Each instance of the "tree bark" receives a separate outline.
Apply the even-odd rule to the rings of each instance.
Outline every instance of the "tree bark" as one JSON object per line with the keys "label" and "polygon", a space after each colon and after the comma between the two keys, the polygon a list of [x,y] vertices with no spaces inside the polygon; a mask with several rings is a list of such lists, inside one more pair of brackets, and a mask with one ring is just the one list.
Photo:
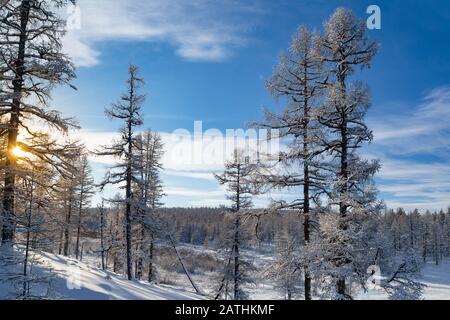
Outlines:
{"label": "tree bark", "polygon": [[72,200],[69,200],[68,213],[67,211],[66,220],[66,225],[64,231],[64,241],[63,254],[64,256],[68,256],[69,252],[70,234],[70,227],[72,211]]}
{"label": "tree bark", "polygon": [[105,258],[104,239],[104,212],[103,203],[102,206],[100,210],[100,232],[101,250],[101,258],[102,270],[105,270]]}
{"label": "tree bark", "polygon": [[149,257],[148,276],[148,282],[153,282],[154,274],[153,265],[154,247],[154,238],[152,234],[150,236],[150,240]]}
{"label": "tree bark", "polygon": [[132,265],[131,246],[132,248],[131,239],[131,202],[132,194],[131,190],[132,176],[131,160],[132,154],[132,144],[131,140],[132,134],[132,129],[130,121],[128,124],[128,153],[130,158],[128,162],[127,174],[126,179],[126,214],[125,212],[126,226],[125,230],[126,234],[126,266],[127,270],[126,271],[128,280],[132,280]]}
{"label": "tree bark", "polygon": [[[340,227],[343,231],[347,229],[347,208],[346,199],[348,192],[348,182],[347,184],[348,176],[348,135],[347,128],[348,124],[347,115],[345,108],[345,105],[340,106],[342,114],[342,121],[340,133],[341,135],[341,146],[340,169],[339,179],[341,180],[342,186],[340,192],[339,210],[340,212]],[[346,296],[346,281],[345,277],[340,277],[337,281],[337,293],[341,298]],[[338,75],[338,80],[340,83],[342,92],[342,96],[345,97],[346,95],[345,77]],[[342,266],[348,262],[343,260],[338,262],[338,265]],[[346,246],[345,242],[343,245]]]}
{"label": "tree bark", "polygon": [[234,254],[234,299],[239,301],[240,297],[240,282],[241,278],[240,273],[240,265],[239,254],[240,256],[239,247],[239,235],[240,221],[239,216],[237,216],[235,222],[234,244],[233,252]]}
{"label": "tree bark", "polygon": [[76,246],[75,251],[76,259],[78,259],[79,253],[79,247],[81,228],[82,218],[84,191],[84,182],[82,182],[80,192],[80,197],[79,202],[80,200],[78,211],[77,231]]}
{"label": "tree bark", "polygon": [[[306,246],[310,241],[310,200],[309,189],[310,185],[309,172],[309,149],[308,145],[309,131],[309,123],[308,118],[309,114],[308,105],[308,90],[305,84],[304,91],[304,96],[303,115],[304,119],[303,138],[303,168],[304,174],[303,197],[304,225],[304,241]],[[304,267],[304,296],[305,300],[311,300],[311,278],[308,266],[306,264]],[[308,74],[306,65],[305,63],[304,71],[306,76]]]}
{"label": "tree bark", "polygon": [[25,71],[25,50],[27,38],[26,32],[29,19],[31,4],[29,0],[23,0],[20,8],[21,12],[20,33],[17,59],[15,61],[15,78],[12,82],[13,88],[13,98],[11,108],[8,130],[8,137],[6,158],[3,197],[3,215],[2,238],[2,244],[7,244],[12,245],[14,237],[15,221],[15,179],[16,175],[17,159],[13,152],[14,149],[17,145],[17,141],[20,119],[20,111],[23,87],[23,78]]}

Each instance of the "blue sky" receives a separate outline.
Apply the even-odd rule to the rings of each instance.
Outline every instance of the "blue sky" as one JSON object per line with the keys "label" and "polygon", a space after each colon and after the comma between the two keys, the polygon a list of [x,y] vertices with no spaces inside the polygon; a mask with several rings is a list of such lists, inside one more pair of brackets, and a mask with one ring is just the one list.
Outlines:
{"label": "blue sky", "polygon": [[[370,69],[364,71],[362,77],[370,86],[373,104],[367,119],[375,134],[375,142],[363,150],[367,157],[376,157],[382,159],[383,167],[377,178],[381,197],[392,207],[439,209],[450,205],[450,135],[448,121],[450,114],[450,62],[448,58],[450,50],[450,4],[447,0],[425,1],[390,0],[386,1],[255,0],[243,1],[221,0],[153,0],[149,1],[79,0],[81,28],[70,30],[64,41],[64,47],[77,65],[77,91],[61,87],[55,91],[54,106],[66,114],[76,116],[83,128],[79,134],[89,147],[108,142],[120,124],[106,119],[103,111],[123,93],[128,63],[140,65],[141,74],[146,81],[145,127],[159,131],[165,136],[179,128],[193,129],[195,119],[203,121],[203,129],[216,128],[223,131],[229,128],[244,128],[247,121],[262,120],[262,107],[278,111],[283,105],[270,98],[263,83],[270,75],[282,51],[286,49],[296,28],[303,24],[319,30],[336,7],[343,6],[352,9],[357,17],[367,19],[366,8],[372,4],[379,5],[382,15],[382,29],[368,32],[371,38],[380,42],[382,46]],[[193,167],[169,164],[163,175],[167,196],[165,200],[167,206],[186,206],[215,205],[226,203],[223,191],[213,179],[210,172],[217,170],[218,166]],[[107,161],[99,159],[91,159],[96,179],[100,179]]]}

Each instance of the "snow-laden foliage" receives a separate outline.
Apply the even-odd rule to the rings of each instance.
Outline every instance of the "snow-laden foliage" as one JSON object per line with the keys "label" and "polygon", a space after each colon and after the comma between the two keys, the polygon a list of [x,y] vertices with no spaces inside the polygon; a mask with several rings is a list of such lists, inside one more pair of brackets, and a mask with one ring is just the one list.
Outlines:
{"label": "snow-laden foliage", "polygon": [[[76,122],[72,119],[63,117],[60,112],[50,109],[51,90],[59,85],[70,85],[70,81],[75,77],[73,64],[61,51],[61,38],[64,33],[65,22],[56,15],[56,7],[62,7],[71,1],[60,1],[37,0],[24,1],[13,0],[4,3],[0,8],[1,21],[0,26],[0,62],[1,86],[0,117],[3,124],[0,133],[6,144],[5,161],[2,167],[5,171],[4,180],[5,189],[3,193],[3,225],[2,238],[4,243],[12,243],[14,236],[14,217],[15,213],[14,200],[16,192],[15,178],[21,173],[18,167],[18,161],[13,151],[18,148],[51,165],[63,175],[72,168],[68,160],[77,153],[78,147],[75,143],[65,143],[60,139],[52,138],[46,130],[50,128],[64,134],[71,128],[76,127]],[[18,140],[19,132],[25,137]]]}

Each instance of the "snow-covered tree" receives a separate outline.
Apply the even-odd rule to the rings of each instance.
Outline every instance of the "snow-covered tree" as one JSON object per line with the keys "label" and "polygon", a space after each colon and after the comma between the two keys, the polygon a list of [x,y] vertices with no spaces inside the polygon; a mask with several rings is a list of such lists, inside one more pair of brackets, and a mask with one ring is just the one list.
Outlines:
{"label": "snow-covered tree", "polygon": [[100,242],[101,264],[102,271],[103,270],[107,270],[107,259],[106,255],[108,251],[106,247],[106,229],[107,223],[106,210],[104,204],[104,200],[102,200],[101,205],[98,205],[97,208],[100,218],[99,225],[100,232],[99,230]]}
{"label": "snow-covered tree", "polygon": [[[49,190],[52,186],[54,172],[49,165],[42,161],[37,159],[30,159],[26,155],[19,160],[23,170],[18,181],[16,193],[17,207],[17,214],[16,221],[19,235],[14,243],[21,245],[17,249],[21,252],[23,257],[22,266],[22,287],[20,291],[20,298],[25,299],[33,298],[32,288],[34,284],[44,281],[41,276],[32,273],[32,268],[34,264],[39,264],[39,260],[35,259],[35,254],[48,248],[48,241],[49,224],[48,213],[52,208],[49,195]],[[27,173],[23,173],[26,167]]]}
{"label": "snow-covered tree", "polygon": [[137,244],[138,248],[137,252],[138,256],[136,263],[136,276],[139,280],[143,274],[144,261],[148,261],[148,281],[152,283],[154,276],[154,256],[155,224],[157,229],[157,223],[154,211],[162,205],[161,199],[164,195],[162,182],[160,176],[160,172],[163,166],[161,162],[164,150],[161,136],[157,133],[149,130],[139,135],[138,140],[139,148],[136,165],[139,176],[139,183],[136,184],[137,209],[135,222],[138,224],[139,237]]}
{"label": "snow-covered tree", "polygon": [[[242,217],[247,209],[250,209],[252,205],[252,197],[255,192],[253,186],[253,176],[255,172],[255,165],[250,163],[248,158],[243,151],[235,150],[233,160],[225,162],[225,171],[221,174],[215,174],[215,177],[220,184],[227,186],[228,193],[227,197],[232,203],[231,207],[229,211],[232,216],[233,223],[232,232],[230,239],[231,245],[231,261],[226,265],[234,267],[232,273],[227,269],[225,272],[225,278],[228,274],[232,274],[233,290],[233,296],[235,300],[243,300],[246,296],[241,287],[243,282],[245,281],[241,264],[242,259],[240,250],[244,236],[242,225]],[[218,297],[222,293],[223,287],[221,284]]]}
{"label": "snow-covered tree", "polygon": [[329,203],[332,209],[337,207],[339,214],[333,222],[338,225],[338,229],[330,228],[324,233],[333,249],[326,249],[336,270],[333,274],[336,278],[336,299],[346,299],[350,297],[347,289],[346,278],[352,278],[355,271],[354,265],[356,261],[354,246],[359,240],[361,223],[372,213],[376,212],[376,190],[372,181],[373,176],[379,168],[379,163],[375,160],[363,160],[357,152],[363,144],[372,141],[372,133],[363,120],[370,105],[370,100],[367,87],[360,82],[352,81],[351,77],[358,68],[362,68],[369,65],[378,48],[377,43],[370,41],[366,35],[366,29],[364,21],[356,19],[350,10],[339,7],[325,24],[325,32],[321,39],[322,53],[322,58],[328,71],[326,99],[318,117],[319,123],[327,129],[327,138],[325,144],[330,153],[333,160],[328,169],[334,173],[331,183],[333,188],[330,192]]}
{"label": "snow-covered tree", "polygon": [[76,167],[77,172],[76,177],[76,196],[77,206],[76,229],[76,234],[75,255],[78,260],[80,252],[79,253],[80,240],[83,218],[86,213],[86,210],[89,209],[91,203],[91,199],[94,194],[94,181],[92,177],[91,170],[88,159],[86,154],[82,154],[79,158]]}
{"label": "snow-covered tree", "polygon": [[119,140],[115,141],[109,146],[105,146],[95,153],[100,156],[113,156],[118,160],[116,165],[109,170],[106,175],[100,186],[103,187],[109,184],[118,185],[125,189],[125,196],[121,201],[125,207],[125,229],[126,251],[126,273],[129,280],[132,280],[132,208],[136,205],[135,196],[133,192],[133,184],[139,182],[139,172],[136,167],[137,162],[137,134],[136,129],[143,124],[143,119],[141,114],[141,110],[145,97],[138,92],[144,81],[139,76],[137,66],[131,65],[128,70],[129,76],[127,83],[127,93],[123,95],[118,103],[113,104],[111,108],[106,110],[106,114],[112,119],[117,119],[123,121],[124,125],[120,130],[121,135]]}
{"label": "snow-covered tree", "polygon": [[[283,55],[271,79],[267,82],[267,86],[272,94],[277,98],[285,98],[287,105],[280,114],[266,112],[266,123],[257,125],[260,127],[279,130],[281,139],[288,141],[287,150],[283,151],[276,155],[276,159],[272,159],[267,163],[272,163],[277,167],[276,171],[270,166],[261,167],[258,180],[269,188],[298,190],[301,195],[293,202],[279,201],[273,205],[275,210],[286,209],[298,210],[302,212],[304,244],[308,244],[310,240],[311,229],[311,213],[313,204],[319,202],[321,195],[326,191],[324,171],[322,169],[323,153],[327,150],[321,143],[324,139],[321,127],[317,119],[317,112],[322,100],[325,79],[318,41],[319,36],[308,31],[306,27],[300,27],[290,46],[288,54]],[[304,295],[306,300],[311,300],[311,277],[306,264],[304,270]]]}
{"label": "snow-covered tree", "polygon": [[277,238],[276,247],[276,257],[273,263],[270,264],[267,269],[263,272],[263,276],[267,276],[275,281],[277,287],[284,295],[286,300],[291,300],[298,294],[302,292],[299,287],[302,283],[302,277],[301,250],[298,240],[287,233],[283,233]]}
{"label": "snow-covered tree", "polygon": [[[61,51],[61,38],[64,33],[65,22],[56,15],[57,7],[62,7],[73,1],[65,0],[12,0],[1,3],[0,12],[0,39],[1,49],[0,53],[1,87],[0,118],[7,122],[7,126],[2,128],[2,135],[6,136],[5,168],[2,214],[3,221],[2,234],[2,243],[11,245],[14,239],[15,219],[16,212],[15,207],[16,181],[18,172],[17,161],[14,150],[20,148],[62,171],[69,165],[63,158],[74,150],[71,145],[64,146],[56,139],[48,140],[49,135],[46,131],[50,128],[61,133],[66,133],[71,127],[75,127],[75,122],[71,119],[63,117],[58,111],[50,109],[50,100],[51,90],[56,86],[69,83],[75,77],[73,65],[67,57]],[[38,127],[34,124],[38,121],[45,126]],[[29,139],[18,139],[19,133]]]}
{"label": "snow-covered tree", "polygon": [[76,196],[77,180],[76,163],[77,159],[73,158],[71,164],[73,169],[65,176],[60,176],[55,187],[55,193],[57,202],[59,202],[59,207],[60,223],[61,227],[59,253],[69,257],[70,252],[72,233],[75,225],[74,220],[74,216],[76,212],[77,205],[76,200],[77,200]]}

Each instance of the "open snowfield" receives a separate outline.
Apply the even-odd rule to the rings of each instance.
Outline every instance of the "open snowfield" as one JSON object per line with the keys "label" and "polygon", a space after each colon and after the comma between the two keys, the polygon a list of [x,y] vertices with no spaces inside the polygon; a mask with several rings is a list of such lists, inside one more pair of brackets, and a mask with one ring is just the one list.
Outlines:
{"label": "open snowfield", "polygon": [[[144,281],[129,281],[123,276],[95,267],[94,259],[89,260],[88,264],[69,258],[48,253],[43,253],[34,258],[41,262],[33,266],[33,274],[44,277],[52,274],[50,285],[37,283],[32,286],[33,290],[46,298],[53,299],[111,300],[197,300],[205,298],[194,293],[186,279],[185,275],[177,273],[168,274],[174,285],[149,284]],[[423,300],[450,300],[450,260],[446,259],[438,266],[430,262],[423,268],[420,280],[425,286]],[[255,277],[253,283],[245,285],[245,291],[249,294],[249,298],[253,300],[269,299],[284,299],[283,294],[277,289],[271,281],[262,277]],[[245,250],[244,254],[247,259],[252,259],[255,269],[262,270],[271,260],[270,250],[265,249],[254,251]],[[214,274],[208,273],[198,273],[192,275],[198,285],[207,293],[215,288]],[[0,299],[15,299],[20,285],[15,287],[6,283],[0,283]],[[355,296],[359,300],[382,300],[388,298],[384,292],[370,291]],[[182,246],[195,251],[201,249],[196,246]],[[215,250],[209,250],[212,255]]]}
{"label": "open snowfield", "polygon": [[[242,250],[242,255],[247,262],[251,262],[253,272],[252,283],[243,284],[244,289],[248,294],[250,300],[281,300],[285,298],[283,293],[277,289],[273,281],[261,274],[261,271],[267,268],[274,259],[273,245],[263,245],[251,250],[247,249]],[[450,259],[445,259],[437,267],[433,262],[429,262],[422,270],[422,274],[420,278],[420,282],[425,285],[423,299],[428,300],[450,300]],[[217,288],[218,277],[208,271],[207,273],[195,273],[191,275],[197,284],[206,292],[211,292]],[[370,291],[365,293],[363,292],[354,298],[358,300],[383,300],[387,299],[387,295],[383,292],[375,291]],[[170,272],[167,276],[177,285],[189,290],[190,286],[184,274]],[[180,244],[179,248],[190,250],[194,252],[202,252],[217,255],[216,251],[212,249],[206,249],[202,246],[198,246],[185,244]]]}
{"label": "open snowfield", "polygon": [[[38,256],[41,264],[34,267],[34,273],[45,275],[50,270],[53,275],[51,285],[38,286],[34,290],[40,290],[39,295],[48,291],[48,298],[53,299],[108,300],[197,300],[202,299],[202,297],[179,288],[169,286],[149,284],[145,282],[135,281],[128,281],[122,276],[93,267],[73,259],[47,253]],[[0,299],[10,299],[16,296],[14,287],[5,283],[0,284]]]}

